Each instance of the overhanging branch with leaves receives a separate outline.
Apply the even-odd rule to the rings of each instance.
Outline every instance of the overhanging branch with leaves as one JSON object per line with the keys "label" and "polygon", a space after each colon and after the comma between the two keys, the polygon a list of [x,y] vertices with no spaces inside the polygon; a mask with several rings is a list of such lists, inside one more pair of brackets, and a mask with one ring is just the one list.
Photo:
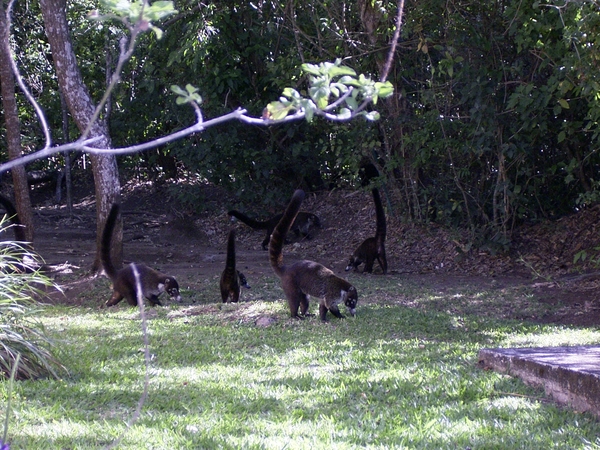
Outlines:
{"label": "overhanging branch with leaves", "polygon": [[[352,68],[342,65],[340,58],[334,62],[326,62],[318,64],[303,64],[302,69],[308,79],[307,91],[299,91],[293,88],[285,88],[279,100],[269,103],[264,109],[262,117],[251,117],[243,107],[227,114],[207,120],[203,116],[201,108],[202,98],[195,87],[187,85],[185,89],[172,85],[172,90],[177,96],[177,104],[189,104],[195,109],[196,123],[184,129],[145,143],[121,148],[99,148],[92,146],[97,140],[88,138],[86,131],[76,142],[51,147],[46,121],[41,121],[47,137],[47,145],[43,149],[0,165],[0,174],[11,168],[67,151],[80,151],[93,154],[105,154],[122,155],[133,154],[157,147],[203,131],[210,127],[234,120],[254,125],[269,126],[304,119],[310,122],[315,116],[338,122],[347,121],[360,117],[370,120],[379,120],[379,112],[372,110],[368,111],[369,106],[377,104],[378,99],[390,97],[395,92],[390,81],[374,81],[362,74],[358,75]],[[98,105],[92,121],[98,120],[111,93],[118,82],[123,65],[132,55],[135,41],[141,32],[152,30],[160,40],[163,32],[151,23],[177,13],[171,1],[158,1],[150,5],[146,1],[126,2],[115,0],[103,0],[102,5],[109,12],[105,14],[94,11],[89,17],[96,20],[117,20],[124,24],[130,33],[129,42],[122,38],[119,62],[104,96]],[[22,79],[14,66],[17,78]]]}

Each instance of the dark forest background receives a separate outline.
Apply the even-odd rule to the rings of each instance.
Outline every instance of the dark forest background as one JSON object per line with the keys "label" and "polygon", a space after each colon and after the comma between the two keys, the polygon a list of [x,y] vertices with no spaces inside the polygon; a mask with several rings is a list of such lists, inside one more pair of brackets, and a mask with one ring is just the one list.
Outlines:
{"label": "dark forest background", "polygon": [[[514,229],[521,224],[557,218],[594,205],[599,200],[600,38],[600,6],[594,1],[524,2],[520,0],[474,1],[406,1],[401,34],[389,80],[395,86],[395,95],[373,106],[382,114],[378,122],[357,120],[343,124],[318,119],[259,128],[233,121],[154,150],[118,159],[122,180],[170,184],[173,195],[191,207],[201,203],[199,185],[211,182],[225,187],[259,214],[283,203],[297,186],[312,191],[361,187],[360,169],[367,161],[377,166],[390,215],[408,222],[427,222],[469,230],[472,245],[508,249]],[[343,58],[344,64],[377,79],[388,54],[398,3],[383,1],[222,1],[217,2],[175,1],[178,14],[159,24],[165,35],[159,41],[153,32],[143,35],[110,101],[109,127],[113,146],[121,147],[151,140],[193,124],[193,109],[177,105],[170,85],[198,86],[205,118],[216,117],[241,106],[256,116],[289,85],[301,89],[305,85],[298,66]],[[46,113],[56,142],[68,142],[79,135],[74,125],[65,126],[64,111],[37,2],[18,2],[13,9],[12,36],[22,74]],[[120,29],[116,23],[88,21],[87,13],[98,6],[93,2],[68,2],[68,15],[81,71],[94,99],[100,100],[119,52]],[[44,146],[39,124],[30,106],[18,96],[23,146],[31,152]],[[29,165],[27,170],[48,173],[62,170],[65,158],[61,155]],[[86,176],[86,157],[74,155],[73,179]],[[8,160],[5,140],[0,138],[0,159]],[[0,135],[5,135],[4,120],[0,116]]]}

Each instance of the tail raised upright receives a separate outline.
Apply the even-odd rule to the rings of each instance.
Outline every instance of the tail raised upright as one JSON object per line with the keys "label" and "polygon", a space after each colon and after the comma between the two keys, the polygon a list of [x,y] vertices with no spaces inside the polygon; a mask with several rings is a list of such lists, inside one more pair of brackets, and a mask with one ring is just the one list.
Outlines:
{"label": "tail raised upright", "polygon": [[238,211],[234,210],[230,210],[227,214],[234,217],[238,219],[247,225],[254,229],[260,230],[263,229],[268,229],[270,226],[270,221],[260,221],[253,219],[246,215]]}
{"label": "tail raised upright", "polygon": [[118,304],[124,297],[131,306],[137,306],[139,294],[148,299],[152,305],[162,305],[159,299],[160,294],[166,291],[172,299],[180,301],[179,285],[174,277],[166,275],[143,264],[130,264],[121,269],[116,269],[111,258],[111,243],[120,209],[119,204],[113,204],[104,226],[101,243],[101,261],[105,272],[113,284],[113,292],[111,298],[106,302],[106,306],[113,306]]}
{"label": "tail raised upright", "polygon": [[220,288],[222,299],[224,303],[230,300],[233,302],[238,302],[240,295],[240,287],[239,278],[241,278],[236,268],[235,241],[235,230],[230,230],[228,235],[227,246],[226,264],[220,279]]}
{"label": "tail raised upright", "polygon": [[376,236],[365,239],[353,253],[346,268],[346,271],[353,269],[356,271],[361,264],[365,264],[363,272],[368,273],[372,273],[375,260],[379,262],[383,274],[386,274],[388,269],[387,260],[385,249],[386,227],[386,221],[385,214],[378,188],[373,188],[372,193],[375,206],[376,216]]}
{"label": "tail raised upright", "polygon": [[269,255],[271,265],[275,273],[280,277],[282,273],[283,263],[283,258],[282,251],[286,235],[295,219],[295,218],[298,213],[305,196],[304,190],[298,189],[294,193],[282,217],[273,231],[269,243]]}
{"label": "tail raised upright", "polygon": [[101,261],[107,276],[113,281],[116,279],[117,271],[112,261],[110,253],[112,236],[120,209],[119,204],[113,204],[110,211],[104,226],[101,244]]}
{"label": "tail raised upright", "polygon": [[327,321],[327,311],[339,318],[344,317],[339,310],[339,305],[344,303],[351,315],[355,315],[356,306],[358,298],[357,289],[347,281],[335,275],[333,271],[317,262],[306,260],[295,261],[288,264],[283,263],[282,249],[285,236],[294,220],[305,197],[304,191],[296,189],[281,219],[275,228],[270,238],[269,249],[270,263],[276,275],[280,278],[282,287],[286,297],[291,317],[301,319],[307,316],[309,308],[309,297],[312,296],[320,299],[319,306],[319,315],[322,321]]}
{"label": "tail raised upright", "polygon": [[376,257],[380,264],[383,274],[387,274],[387,258],[385,249],[386,229],[387,231],[385,213],[378,188],[373,188],[372,191],[376,212],[376,232],[375,236],[377,256]]}

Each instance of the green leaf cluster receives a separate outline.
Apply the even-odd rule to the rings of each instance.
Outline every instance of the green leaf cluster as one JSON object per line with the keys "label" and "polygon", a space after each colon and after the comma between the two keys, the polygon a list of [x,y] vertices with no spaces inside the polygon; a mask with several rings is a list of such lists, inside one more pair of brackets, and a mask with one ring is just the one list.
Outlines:
{"label": "green leaf cluster", "polygon": [[176,85],[171,85],[171,90],[178,96],[175,102],[179,105],[187,104],[192,102],[198,105],[202,104],[202,97],[198,93],[198,89],[191,85],[187,83],[185,90]]}
{"label": "green leaf cluster", "polygon": [[[333,62],[325,62],[318,64],[302,64],[302,71],[309,76],[308,97],[303,96],[298,90],[288,87],[283,90],[282,97],[277,101],[272,102],[267,105],[268,117],[273,120],[281,120],[294,112],[301,111],[305,113],[307,121],[311,122],[316,112],[335,112],[336,117],[341,120],[352,119],[354,111],[369,120],[378,120],[380,116],[378,112],[374,111],[366,112],[360,111],[362,102],[369,101],[376,105],[378,98],[386,98],[393,94],[393,85],[389,82],[375,82],[363,74],[357,75],[355,70],[342,64],[341,58]],[[342,104],[334,104],[339,99],[343,100]]]}
{"label": "green leaf cluster", "polygon": [[157,39],[161,39],[163,34],[162,30],[152,24],[178,12],[176,11],[172,1],[157,1],[150,3],[143,0],[132,1],[128,0],[101,0],[101,8],[110,11],[109,14],[102,14],[97,11],[93,11],[89,16],[91,19],[100,20],[109,20],[117,18],[127,24],[139,25],[142,30],[149,28],[156,34]]}

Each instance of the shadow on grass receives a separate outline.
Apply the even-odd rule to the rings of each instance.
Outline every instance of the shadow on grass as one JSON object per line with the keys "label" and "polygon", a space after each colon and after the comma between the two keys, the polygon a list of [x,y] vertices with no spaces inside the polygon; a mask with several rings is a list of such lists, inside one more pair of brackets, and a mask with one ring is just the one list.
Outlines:
{"label": "shadow on grass", "polygon": [[[556,327],[494,317],[495,305],[511,302],[510,298],[501,299],[494,293],[449,289],[444,295],[416,286],[399,286],[396,277],[355,277],[360,297],[357,317],[322,324],[315,315],[303,321],[289,319],[279,291],[265,293],[279,301],[205,307],[199,315],[168,315],[179,306],[157,309],[149,319],[151,362],[150,392],[142,414],[121,448],[162,447],[166,441],[174,448],[348,448],[375,446],[391,448],[513,448],[580,447],[597,439],[600,428],[592,416],[579,415],[541,400],[542,392],[524,386],[521,381],[477,368],[477,351],[483,346],[503,345],[511,336],[527,337],[557,331]],[[62,420],[83,428],[78,438],[57,426],[42,430],[43,436],[51,437],[55,447],[45,445],[17,425],[17,438],[26,448],[99,447],[108,435],[116,437],[136,406],[143,389],[144,365],[140,327],[133,311],[124,308],[78,316],[76,309],[60,329],[70,360],[73,377],[62,382],[22,383],[20,406],[31,416],[47,422]],[[255,315],[270,314],[276,319],[268,328],[254,326]],[[90,429],[100,433],[97,441],[89,440]],[[477,307],[470,311],[468,296]],[[51,409],[59,402],[60,412]]]}

